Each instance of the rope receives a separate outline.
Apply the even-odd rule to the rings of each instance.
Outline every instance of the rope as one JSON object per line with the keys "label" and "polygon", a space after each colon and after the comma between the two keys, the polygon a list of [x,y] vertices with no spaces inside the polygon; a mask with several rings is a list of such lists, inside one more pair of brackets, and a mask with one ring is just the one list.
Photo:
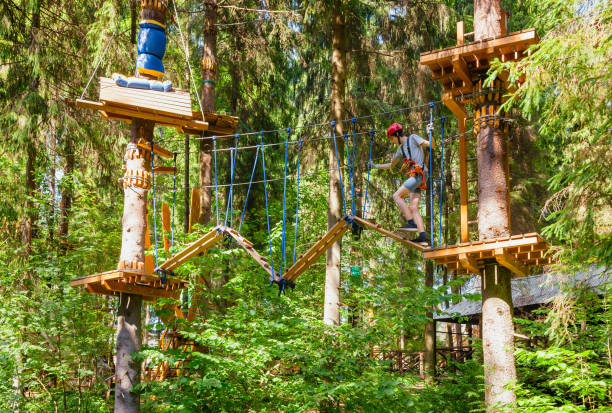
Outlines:
{"label": "rope", "polygon": [[[441,101],[437,101],[431,102],[425,104],[421,104],[412,106],[399,108],[387,111],[379,112],[368,115],[361,116],[358,118],[363,119],[375,117],[406,111],[427,107],[433,103],[441,103]],[[322,123],[308,124],[294,127],[293,130],[313,128],[323,126],[330,125],[330,122],[324,122]],[[349,118],[331,122],[334,126],[338,122],[352,122],[352,118]],[[282,132],[286,129],[277,129],[262,131],[265,133],[269,133]],[[259,132],[250,132],[248,133],[242,133],[243,136],[248,135],[254,135]],[[218,138],[226,138],[234,135],[219,135]],[[198,137],[197,139],[210,139],[210,137]],[[427,123],[425,122],[417,122],[420,123]]]}
{"label": "rope", "polygon": [[216,210],[216,221],[218,227],[219,225],[219,207],[218,188],[217,167],[217,155],[216,142],[216,138],[217,137],[213,136],[213,143],[214,165],[214,173],[215,183],[214,188],[215,188]]}
{"label": "rope", "polygon": [[116,35],[119,28],[121,22],[125,16],[126,10],[127,12],[127,7],[125,7],[121,17],[117,22],[116,26],[112,35],[107,42],[104,49],[102,54],[99,59],[96,65],[94,70],[89,78],[87,83],[80,97],[82,100],[92,80],[97,72],[101,63],[105,56],[112,41]]}
{"label": "rope", "polygon": [[[227,221],[230,214],[230,207],[232,196],[233,189],[234,167],[234,160],[233,151],[230,151],[230,185],[229,189],[228,198],[226,202],[226,210],[224,222],[224,226],[227,226]],[[230,225],[231,227],[231,222]]]}
{"label": "rope", "polygon": [[174,160],[173,158],[174,163],[173,186],[173,195],[172,208],[171,231],[171,255],[172,253],[172,248],[174,244],[174,238],[175,216],[175,212],[176,190],[176,176],[177,168],[176,166],[177,152],[174,152]]}
{"label": "rope", "polygon": [[[154,154],[153,150],[154,146],[154,142],[152,139],[150,143],[151,147],[151,167],[152,189],[153,206],[154,228],[154,233],[155,255],[155,268],[158,268],[158,259],[157,236],[156,213],[156,208],[155,185],[154,160]],[[162,272],[162,276],[161,278],[162,284],[166,282],[166,274]]]}
{"label": "rope", "polygon": [[297,245],[298,225],[299,201],[299,185],[300,169],[301,157],[302,141],[300,138],[299,143],[298,155],[297,172],[296,195],[296,203],[295,224],[294,247],[293,260],[293,264],[295,264],[296,258]]}
{"label": "rope", "polygon": [[352,119],[352,159],[351,164],[352,164],[351,168],[352,174],[351,172],[352,195],[352,216],[356,215],[355,194],[355,137],[356,119],[354,116]]}
{"label": "rope", "polygon": [[339,178],[343,207],[344,211],[344,215],[346,215],[346,205],[344,197],[343,186],[343,182],[340,163],[338,151],[337,146],[335,129],[336,121],[332,121],[331,123],[333,138],[334,147],[337,160]]}
{"label": "rope", "polygon": [[374,136],[375,131],[371,129],[370,134],[370,143],[369,152],[368,169],[368,173],[367,177],[365,195],[364,199],[363,214],[363,219],[367,218],[366,217],[367,205],[368,190],[370,178],[371,167],[372,155]]}
{"label": "rope", "polygon": [[286,267],[286,200],[287,178],[288,151],[288,141],[290,137],[291,128],[287,128],[287,134],[285,142],[284,174],[283,199],[282,205],[283,209],[282,224],[282,235],[280,269],[279,273],[283,275],[283,266]]}
{"label": "rope", "polygon": [[232,171],[230,191],[230,227],[234,226],[233,225],[233,204],[234,196],[233,181],[236,168],[237,156],[238,150],[237,152],[239,135],[237,133],[235,136],[235,148],[232,166]]}
{"label": "rope", "polygon": [[444,117],[440,117],[441,125],[441,149],[440,172],[440,190],[439,213],[439,239],[438,246],[442,246],[442,219],[443,211],[442,213],[443,203],[443,186],[444,164],[444,126],[446,118]]}
{"label": "rope", "polygon": [[257,164],[259,152],[259,148],[258,148],[255,155],[255,160],[254,160],[252,172],[247,192],[243,209],[241,216],[238,232],[239,233],[241,232],[241,228],[245,214],[251,188]]}
{"label": "rope", "polygon": [[429,136],[429,172],[430,184],[429,188],[430,208],[430,237],[433,248],[434,239],[433,241],[434,234],[433,227],[433,177],[432,160],[433,152],[432,148],[433,138],[433,114],[434,102],[430,102],[430,122],[427,129]]}
{"label": "rope", "polygon": [[[263,176],[264,190],[266,211],[266,215],[268,234],[269,247],[270,261],[270,265],[272,269],[272,275],[270,279],[271,284],[274,280],[275,276],[272,249],[272,242],[270,226],[269,211],[268,197],[267,190],[266,176],[265,163],[265,147],[263,139],[264,133],[262,130],[260,133],[260,137],[262,148],[262,166]],[[282,272],[281,275],[282,278]]]}

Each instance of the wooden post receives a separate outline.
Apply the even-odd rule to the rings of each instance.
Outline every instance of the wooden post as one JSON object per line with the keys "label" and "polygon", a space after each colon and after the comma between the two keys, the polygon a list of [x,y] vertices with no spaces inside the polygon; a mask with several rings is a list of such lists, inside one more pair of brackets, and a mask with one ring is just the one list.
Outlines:
{"label": "wooden post", "polygon": [[457,45],[461,45],[465,43],[465,28],[464,21],[458,21],[456,25],[457,32],[456,35]]}
{"label": "wooden post", "polygon": [[184,233],[188,233],[190,229],[190,224],[189,220],[190,216],[190,193],[189,168],[190,168],[189,163],[190,151],[189,136],[185,134],[185,140],[184,144],[185,148],[184,171]]}
{"label": "wooden post", "polygon": [[[491,260],[486,263],[481,273],[482,291],[482,330],[485,373],[485,404],[488,411],[499,411],[506,405],[513,403],[516,399],[512,386],[516,379],[513,333],[513,313],[510,271]],[[474,100],[476,113],[474,122],[477,127],[478,197],[478,219],[479,239],[483,240],[510,235],[509,221],[508,188],[506,161],[508,154],[504,133],[499,124],[489,117],[499,109],[498,99],[503,93],[491,93],[487,95],[481,94]],[[502,18],[500,0],[474,0],[474,35],[476,41],[503,35]],[[477,84],[482,85],[482,78]]]}

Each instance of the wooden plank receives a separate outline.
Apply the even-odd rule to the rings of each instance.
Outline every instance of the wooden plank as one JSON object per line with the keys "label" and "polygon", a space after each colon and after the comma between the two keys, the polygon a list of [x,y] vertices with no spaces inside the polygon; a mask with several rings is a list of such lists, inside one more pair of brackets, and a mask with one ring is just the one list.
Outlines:
{"label": "wooden plank", "polygon": [[369,228],[378,232],[387,237],[423,252],[426,248],[426,247],[408,240],[397,234],[382,228],[380,225],[372,223],[359,217],[355,216],[351,218],[360,225]]}
{"label": "wooden plank", "polygon": [[175,292],[164,289],[153,288],[143,285],[125,283],[121,281],[105,281],[103,284],[105,288],[111,291],[133,294],[147,297],[151,297],[172,298],[177,296],[179,289]]}
{"label": "wooden plank", "polygon": [[272,268],[265,258],[254,249],[252,243],[241,235],[238,232],[231,228],[226,228],[224,232],[231,237],[270,275],[274,275],[274,272]]}
{"label": "wooden plank", "polygon": [[523,31],[513,33],[507,36],[496,38],[488,39],[473,43],[460,45],[430,52],[422,53],[420,57],[420,62],[422,65],[433,66],[448,60],[455,56],[467,56],[480,53],[484,50],[487,51],[507,47],[519,46],[521,45],[526,46],[534,44],[538,42],[538,37],[535,29],[528,29]]}
{"label": "wooden plank", "polygon": [[175,173],[175,169],[174,167],[166,166],[157,166],[153,168],[153,172],[156,174],[173,174]]}
{"label": "wooden plank", "polygon": [[222,238],[223,234],[219,231],[219,227],[215,227],[202,237],[190,244],[184,249],[173,256],[160,265],[159,268],[165,270],[172,270],[181,265],[188,260],[203,251],[207,250],[218,242]]}
{"label": "wooden plank", "polygon": [[511,255],[507,254],[503,248],[495,248],[494,254],[496,261],[501,265],[509,269],[513,274],[524,277],[529,274],[528,269],[522,264],[516,261]]}
{"label": "wooden plank", "polygon": [[459,261],[462,267],[472,274],[479,274],[480,270],[476,261],[466,253],[460,253],[458,256]]}
{"label": "wooden plank", "polygon": [[436,259],[442,257],[456,255],[463,253],[471,254],[483,251],[489,251],[498,248],[506,248],[540,243],[539,236],[533,235],[520,239],[510,239],[489,244],[479,243],[470,244],[462,246],[452,246],[442,249],[430,249],[425,251],[424,254],[426,259]]}
{"label": "wooden plank", "polygon": [[190,203],[189,230],[188,232],[191,233],[193,230],[192,225],[198,222],[200,214],[200,196],[199,189],[196,187],[192,188]]}
{"label": "wooden plank", "polygon": [[165,251],[170,251],[171,243],[169,236],[171,232],[171,219],[170,208],[166,203],[162,203],[162,228],[164,247]]}
{"label": "wooden plank", "polygon": [[92,283],[99,283],[104,279],[123,278],[123,272],[116,270],[112,270],[104,272],[75,278],[70,281],[70,286],[75,287],[80,285],[84,285]]}
{"label": "wooden plank", "polygon": [[[153,153],[157,155],[168,159],[172,159],[174,155],[172,154],[174,153],[156,144],[153,144]],[[138,146],[148,151],[151,151],[151,144],[147,141],[142,139],[138,142]]]}
{"label": "wooden plank", "polygon": [[101,102],[110,102],[114,105],[124,106],[147,110],[160,113],[166,115],[176,116],[188,118],[192,118],[191,101],[190,95],[177,90],[166,92],[152,90],[129,88],[118,86],[112,79],[106,78],[100,78],[100,96],[99,98]]}
{"label": "wooden plank", "polygon": [[287,280],[293,282],[302,273],[315,261],[348,230],[349,226],[345,218],[342,218],[319,240],[304,254],[287,270],[283,277]]}
{"label": "wooden plank", "polygon": [[[144,261],[144,271],[149,274],[153,273],[155,266],[154,261],[154,257],[151,253],[145,256]],[[145,243],[145,251],[149,250],[151,246],[150,236],[149,213],[147,210],[146,216]]]}
{"label": "wooden plank", "polygon": [[456,24],[456,37],[457,43],[458,45],[462,45],[465,43],[465,39],[464,35],[465,31],[465,25],[463,21],[458,21]]}

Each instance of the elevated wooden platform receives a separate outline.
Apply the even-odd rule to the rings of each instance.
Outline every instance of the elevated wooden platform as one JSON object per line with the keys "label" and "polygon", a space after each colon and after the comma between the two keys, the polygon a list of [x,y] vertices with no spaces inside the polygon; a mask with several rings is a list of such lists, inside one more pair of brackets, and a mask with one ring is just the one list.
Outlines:
{"label": "elevated wooden platform", "polygon": [[478,75],[488,70],[492,61],[496,58],[503,62],[514,60],[519,60],[528,55],[528,48],[539,41],[535,29],[529,29],[496,38],[490,38],[467,44],[463,44],[420,54],[420,63],[430,68],[434,80],[439,80],[442,84],[444,98],[457,97],[472,92],[473,85],[479,80]]}
{"label": "elevated wooden platform", "polygon": [[456,270],[461,274],[478,274],[483,267],[486,260],[495,260],[501,265],[511,270],[513,274],[520,276],[528,276],[528,266],[539,266],[551,264],[551,258],[545,255],[550,247],[548,243],[537,233],[530,233],[503,238],[459,244],[443,248],[429,249],[424,250],[424,259],[434,259],[436,264],[443,265],[452,270]]}
{"label": "elevated wooden platform", "polygon": [[123,87],[119,86],[110,78],[101,77],[99,102],[83,99],[72,101],[76,106],[100,111],[103,118],[109,120],[119,120],[130,123],[132,118],[137,118],[155,121],[156,125],[174,127],[181,133],[193,135],[200,135],[203,131],[207,131],[211,134],[226,135],[234,133],[238,122],[238,117],[206,112],[203,120],[201,113],[192,111],[190,92],[182,89],[174,89],[168,92]]}
{"label": "elevated wooden platform", "polygon": [[152,301],[158,298],[178,298],[181,289],[185,288],[188,285],[186,281],[173,277],[167,277],[166,282],[162,284],[160,276],[153,274],[147,274],[143,271],[131,270],[115,270],[76,278],[70,281],[70,285],[74,287],[85,286],[90,293],[111,296],[117,296],[121,293],[126,293],[140,295],[146,300]]}

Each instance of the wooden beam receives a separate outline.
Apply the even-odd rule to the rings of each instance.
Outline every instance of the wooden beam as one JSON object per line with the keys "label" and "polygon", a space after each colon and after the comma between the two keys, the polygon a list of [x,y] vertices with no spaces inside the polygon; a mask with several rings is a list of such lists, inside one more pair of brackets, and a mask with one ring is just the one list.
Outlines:
{"label": "wooden beam", "polygon": [[152,297],[171,298],[176,297],[180,290],[172,291],[166,289],[154,288],[144,285],[133,284],[120,281],[105,281],[103,284],[105,288],[111,291],[139,295],[146,297]]}
{"label": "wooden beam", "polygon": [[469,87],[469,91],[473,90],[472,89],[472,81],[469,70],[466,63],[461,57],[457,56],[453,56],[452,61],[453,66],[454,70],[459,77],[464,83],[464,87]]}
{"label": "wooden beam", "polygon": [[231,237],[270,275],[274,275],[274,272],[271,266],[264,257],[260,254],[253,248],[253,244],[232,228],[225,228],[223,232]]}
{"label": "wooden beam", "polygon": [[170,251],[171,243],[171,239],[168,237],[171,232],[171,219],[170,208],[166,203],[162,203],[162,229],[164,248],[166,251]]}
{"label": "wooden beam", "polygon": [[153,172],[156,174],[173,174],[175,173],[175,169],[174,167],[166,166],[157,166],[153,168]]}
{"label": "wooden beam", "polygon": [[442,94],[442,101],[451,111],[458,119],[464,119],[468,117],[467,112],[465,106],[455,100],[452,92],[446,92]]}
{"label": "wooden beam", "polygon": [[456,35],[457,45],[463,45],[465,42],[465,35],[464,37],[465,30],[465,26],[464,21],[458,21],[456,24],[456,28],[457,30]]}
{"label": "wooden beam", "polygon": [[503,248],[496,248],[494,254],[496,261],[501,265],[509,269],[513,274],[524,277],[529,274],[528,269],[523,265],[515,260],[510,254],[506,253]]}
{"label": "wooden beam", "polygon": [[422,252],[426,249],[426,247],[408,240],[397,234],[387,230],[383,228],[378,224],[373,223],[363,219],[355,216],[351,218],[360,225],[367,228],[371,229],[380,233],[384,236],[392,239],[396,241],[404,244],[412,248],[414,248]]}
{"label": "wooden beam", "polygon": [[285,280],[292,282],[317,260],[324,252],[328,250],[330,246],[343,236],[343,235],[349,228],[348,221],[347,223],[346,217],[341,219],[319,240],[290,267],[284,275]]}
{"label": "wooden beam", "polygon": [[219,227],[215,227],[202,237],[188,245],[187,247],[170,258],[158,267],[164,270],[173,270],[191,258],[215,245],[223,236],[223,234]]}
{"label": "wooden beam", "polygon": [[[161,147],[157,144],[153,144],[153,153],[157,155],[168,159],[172,159],[173,157],[173,152]],[[150,142],[143,140],[138,141],[138,146],[148,151],[151,151],[151,146]]]}
{"label": "wooden beam", "polygon": [[199,219],[200,215],[200,196],[199,189],[196,187],[192,188],[190,205],[189,228],[189,233],[193,232],[193,224],[197,223]]}
{"label": "wooden beam", "polygon": [[475,274],[479,274],[480,272],[477,262],[466,253],[460,253],[458,256],[459,261],[462,267],[468,271],[470,273]]}

